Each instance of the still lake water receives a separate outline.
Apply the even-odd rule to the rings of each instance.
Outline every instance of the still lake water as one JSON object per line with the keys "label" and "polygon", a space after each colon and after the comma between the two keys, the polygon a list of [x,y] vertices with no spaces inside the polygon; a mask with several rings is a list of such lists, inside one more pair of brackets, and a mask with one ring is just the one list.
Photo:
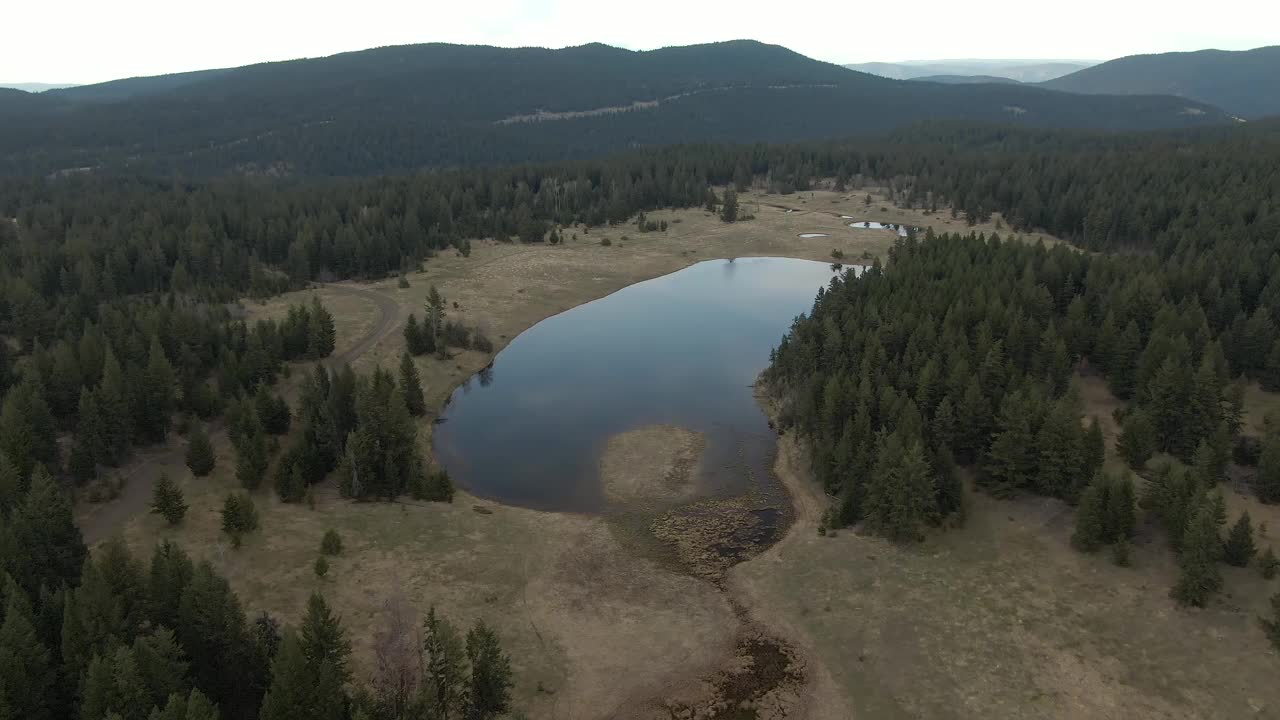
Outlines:
{"label": "still lake water", "polygon": [[742,258],[702,262],[668,275],[642,282],[542,321],[517,337],[495,359],[493,365],[454,393],[434,434],[435,454],[457,483],[475,494],[511,504],[550,510],[596,511],[605,504],[599,476],[600,455],[610,436],[651,424],[673,424],[706,434],[707,442],[699,488],[702,497],[734,496],[768,481],[775,447],[774,434],[754,399],[752,385],[769,360],[769,354],[799,314],[810,311],[817,291],[837,274],[827,263],[781,258]]}

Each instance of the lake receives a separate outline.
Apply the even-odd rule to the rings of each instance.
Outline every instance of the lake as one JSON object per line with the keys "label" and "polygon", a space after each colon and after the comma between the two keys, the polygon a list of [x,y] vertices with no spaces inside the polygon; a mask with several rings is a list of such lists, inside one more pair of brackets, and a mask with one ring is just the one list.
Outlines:
{"label": "lake", "polygon": [[478,496],[538,509],[593,512],[605,507],[599,474],[600,454],[611,436],[651,424],[672,424],[705,434],[706,444],[698,486],[699,497],[732,497],[769,480],[776,438],[753,396],[752,384],[769,362],[769,355],[797,315],[810,310],[817,291],[837,274],[828,263],[779,258],[741,258],[702,262],[668,275],[639,283],[540,322],[515,338],[487,369],[455,391],[434,434],[435,454],[457,483]]}

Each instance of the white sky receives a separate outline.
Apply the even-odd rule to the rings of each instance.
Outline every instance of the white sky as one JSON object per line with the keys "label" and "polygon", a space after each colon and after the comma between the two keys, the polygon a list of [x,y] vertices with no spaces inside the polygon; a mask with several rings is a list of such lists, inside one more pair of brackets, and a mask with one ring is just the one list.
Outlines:
{"label": "white sky", "polygon": [[1280,0],[1219,0],[1209,3],[1180,0],[1066,0],[1051,4],[1027,0],[815,0],[805,3],[758,2],[754,0],[647,0],[638,3],[601,0],[343,0],[220,0],[211,3],[176,0],[5,0],[0,15],[0,81],[79,83],[322,55],[386,45],[429,42],[558,47],[597,42],[637,49],[745,38],[783,45],[811,57],[838,63],[974,57],[1108,59],[1128,54],[1209,48],[1242,49],[1280,43]]}

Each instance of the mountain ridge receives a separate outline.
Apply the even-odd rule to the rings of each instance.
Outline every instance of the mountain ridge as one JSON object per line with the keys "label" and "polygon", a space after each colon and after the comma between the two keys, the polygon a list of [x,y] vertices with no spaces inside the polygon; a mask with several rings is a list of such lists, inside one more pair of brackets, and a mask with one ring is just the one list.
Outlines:
{"label": "mountain ridge", "polygon": [[[51,173],[67,168],[172,174],[260,173],[349,174],[413,171],[432,167],[566,159],[603,154],[638,146],[718,140],[734,142],[789,141],[884,132],[916,122],[942,118],[1038,126],[1125,130],[1181,127],[1230,121],[1218,108],[1173,97],[1116,97],[1073,95],[1020,85],[951,85],[890,80],[812,59],[778,45],[741,40],[634,52],[597,43],[556,50],[444,44],[390,46],[314,58],[264,63],[237,68],[122,80],[53,93],[0,95],[0,172],[8,174]],[[557,122],[501,122],[524,116],[556,118]]]}
{"label": "mountain ridge", "polygon": [[1280,113],[1280,44],[1241,51],[1205,50],[1134,55],[1116,59],[1042,83],[1040,87],[1070,92],[1102,94],[1172,94],[1210,104],[1249,120]]}

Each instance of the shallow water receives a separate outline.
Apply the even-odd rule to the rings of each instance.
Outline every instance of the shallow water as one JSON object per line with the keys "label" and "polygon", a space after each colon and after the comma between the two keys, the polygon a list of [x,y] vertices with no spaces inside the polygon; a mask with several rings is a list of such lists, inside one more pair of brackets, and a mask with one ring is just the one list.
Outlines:
{"label": "shallow water", "polygon": [[796,315],[810,310],[817,290],[836,276],[831,264],[778,257],[706,261],[666,276],[643,282],[547,319],[521,334],[499,354],[479,383],[468,383],[455,392],[434,435],[435,454],[457,482],[475,494],[512,504],[552,510],[593,511],[604,508],[599,472],[600,454],[611,435],[651,424],[668,423],[704,433],[707,440],[699,483],[700,497],[726,497],[764,488],[769,479],[775,437],[753,396],[752,384]]}
{"label": "shallow water", "polygon": [[[848,227],[862,229],[878,229],[895,230],[900,237],[907,237],[908,233],[908,226],[900,224],[887,223],[882,223],[875,221],[868,221],[856,220],[856,221],[848,223]],[[842,216],[843,219],[852,219],[852,216]]]}

